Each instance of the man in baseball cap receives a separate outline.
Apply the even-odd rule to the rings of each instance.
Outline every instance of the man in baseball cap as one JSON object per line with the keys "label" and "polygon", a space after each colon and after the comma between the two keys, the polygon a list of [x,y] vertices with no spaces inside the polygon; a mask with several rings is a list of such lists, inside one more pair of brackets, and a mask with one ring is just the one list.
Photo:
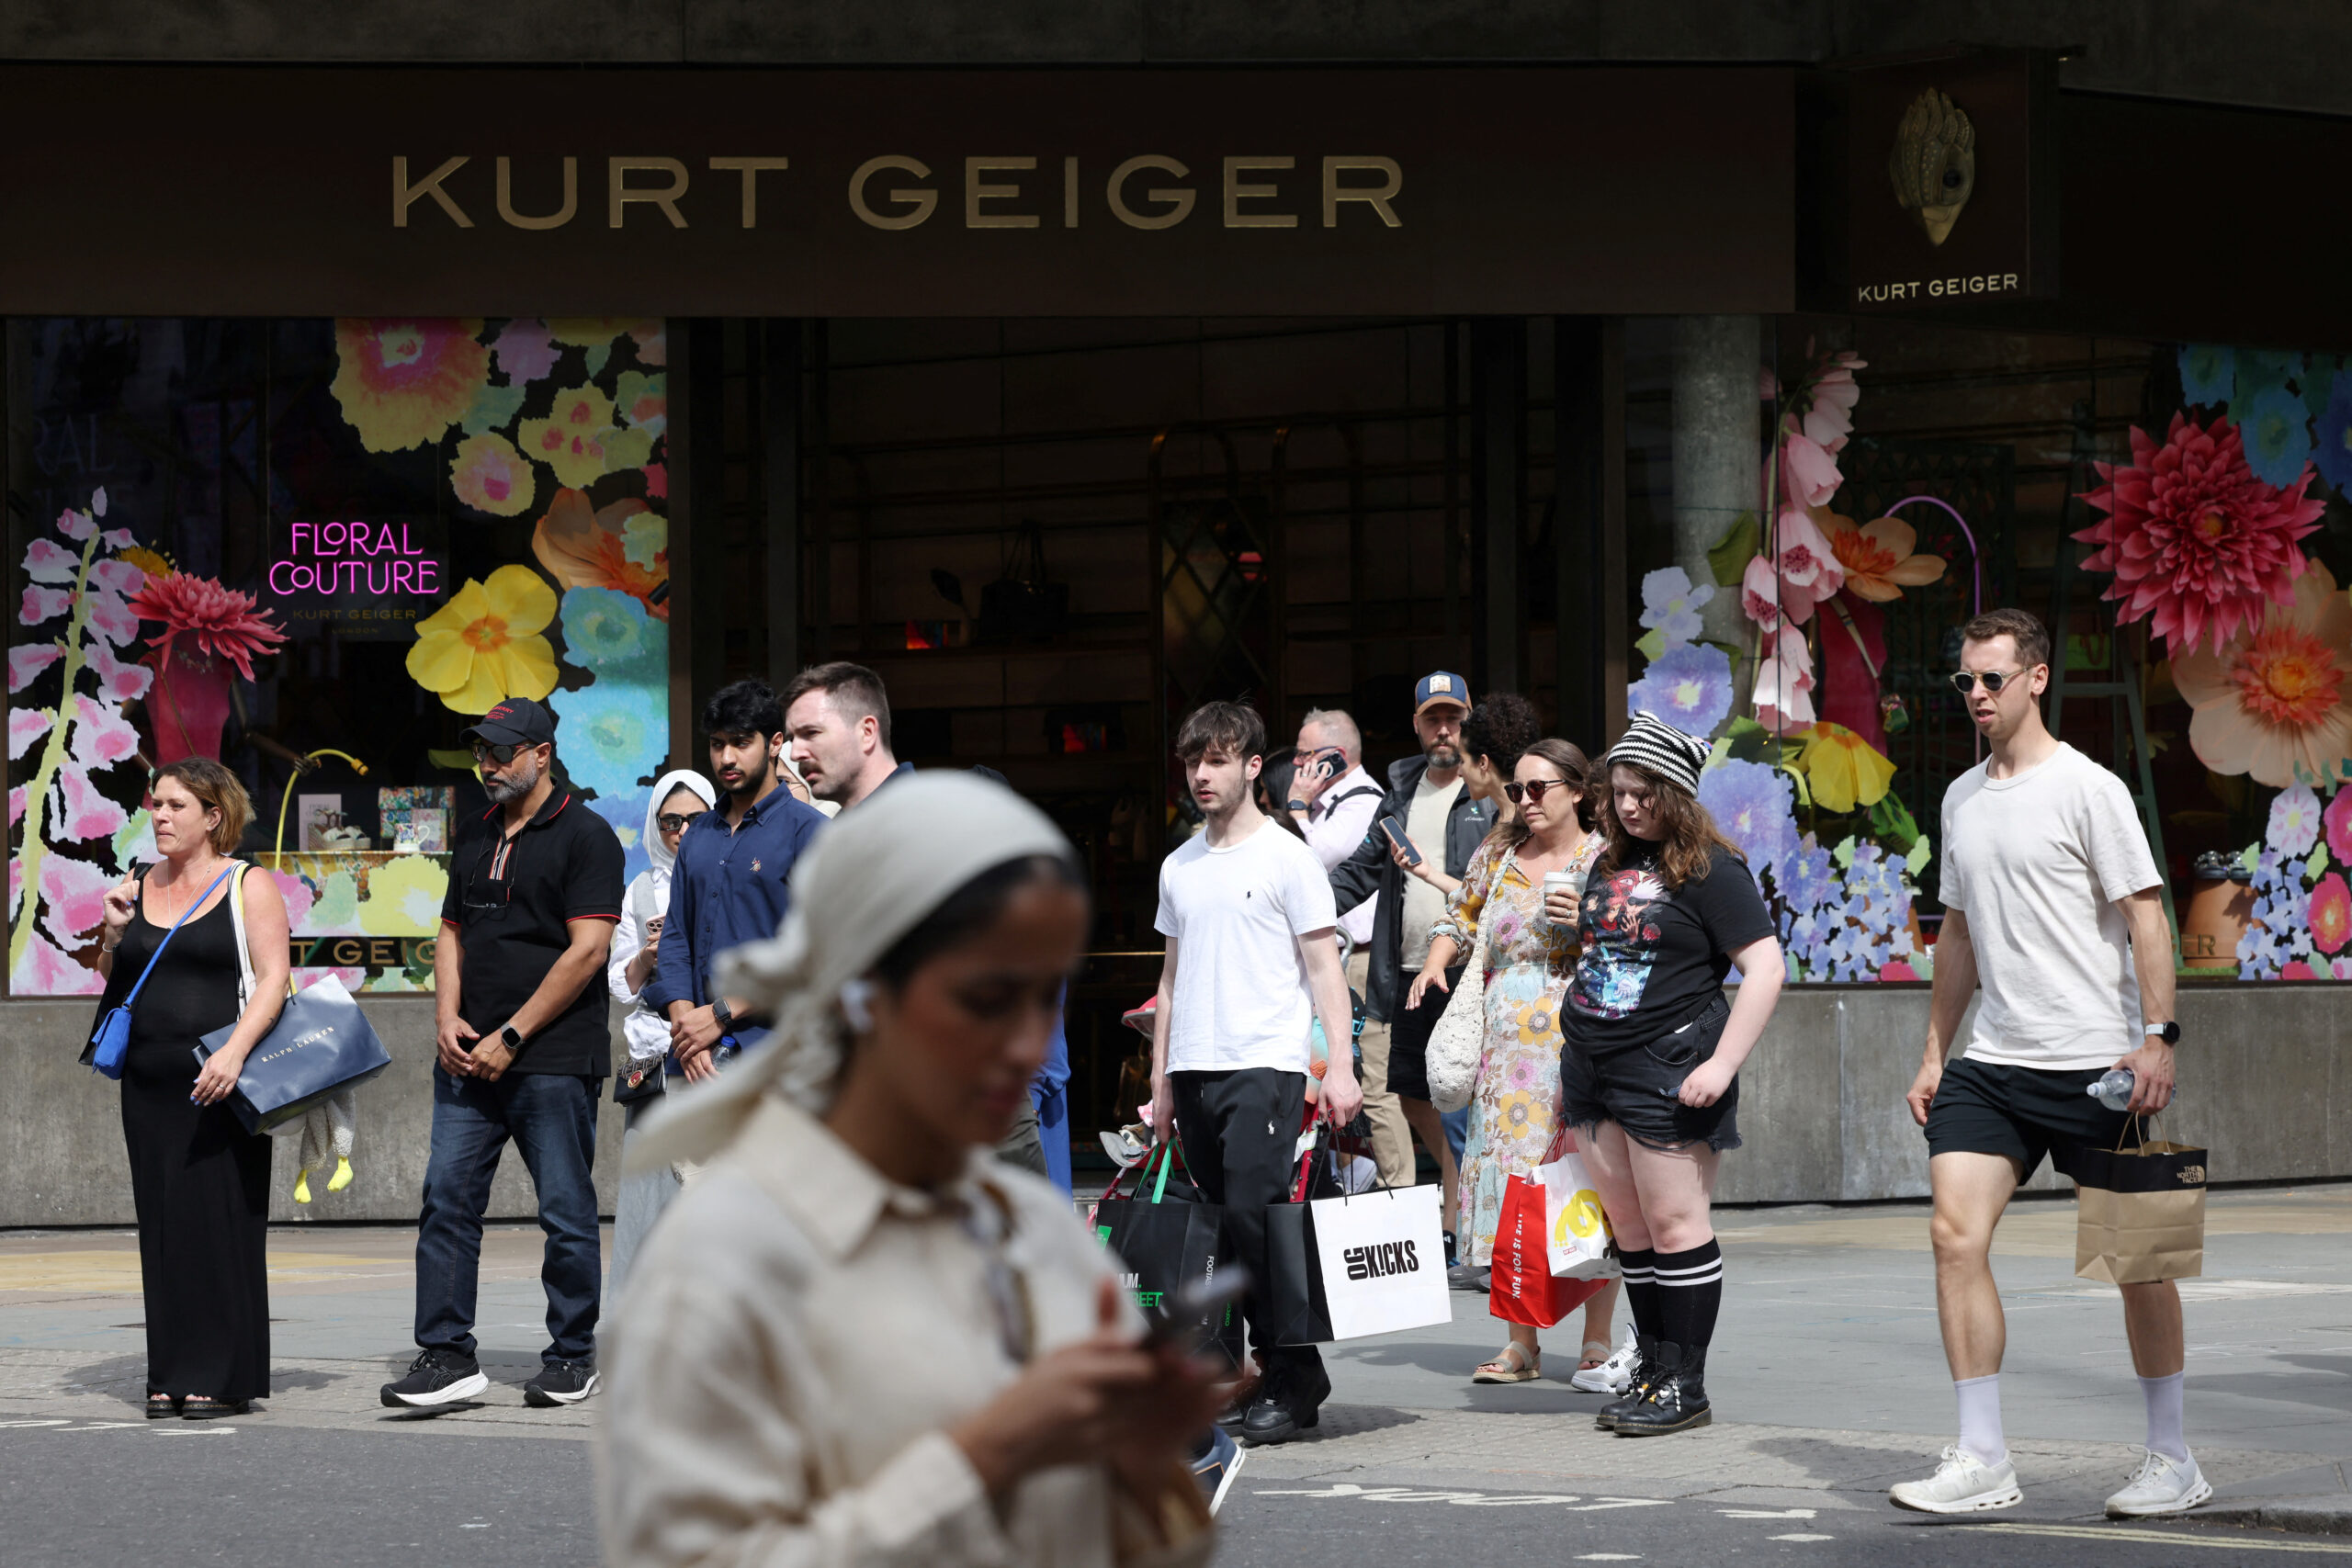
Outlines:
{"label": "man in baseball cap", "polygon": [[1468,682],[1458,674],[1441,671],[1425,675],[1416,683],[1414,714],[1417,720],[1435,707],[1450,706],[1456,710],[1453,716],[1457,721],[1467,713],[1470,705]]}
{"label": "man in baseball cap", "polygon": [[492,706],[477,724],[462,731],[461,739],[491,745],[530,746],[551,743],[554,739],[554,719],[547,708],[537,702],[526,698],[506,698]]}

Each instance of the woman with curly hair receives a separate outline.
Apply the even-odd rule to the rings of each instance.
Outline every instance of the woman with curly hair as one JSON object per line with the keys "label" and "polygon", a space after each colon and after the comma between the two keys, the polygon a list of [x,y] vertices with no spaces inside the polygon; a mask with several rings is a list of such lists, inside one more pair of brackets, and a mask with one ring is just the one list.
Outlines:
{"label": "woman with curly hair", "polygon": [[[1483,920],[1487,939],[1482,1051],[1474,1084],[1461,1168],[1456,1233],[1463,1260],[1476,1267],[1490,1267],[1504,1191],[1510,1176],[1532,1177],[1552,1145],[1559,1099],[1558,1004],[1577,955],[1575,929],[1546,918],[1542,908],[1545,875],[1555,871],[1581,875],[1600,846],[1589,831],[1589,763],[1581,750],[1563,740],[1542,738],[1533,707],[1524,698],[1500,694],[1473,710],[1463,725],[1464,772],[1473,787],[1498,787],[1512,810],[1481,846],[1450,899],[1447,916],[1434,928],[1430,956],[1408,994],[1408,1010],[1431,987],[1453,988],[1448,967],[1472,949]],[[1512,1323],[1507,1347],[1474,1372],[1474,1382],[1521,1382],[1540,1377],[1540,1347],[1534,1327]],[[1606,1358],[1609,1303],[1599,1302],[1599,1355]]]}

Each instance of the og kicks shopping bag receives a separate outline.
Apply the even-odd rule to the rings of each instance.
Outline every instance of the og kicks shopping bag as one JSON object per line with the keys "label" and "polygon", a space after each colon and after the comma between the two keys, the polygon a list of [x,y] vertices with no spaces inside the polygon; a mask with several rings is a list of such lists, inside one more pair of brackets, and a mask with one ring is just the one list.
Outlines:
{"label": "og kicks shopping bag", "polygon": [[1329,1337],[1338,1341],[1452,1321],[1440,1221],[1440,1187],[1424,1185],[1317,1201],[1305,1205],[1329,1320]]}

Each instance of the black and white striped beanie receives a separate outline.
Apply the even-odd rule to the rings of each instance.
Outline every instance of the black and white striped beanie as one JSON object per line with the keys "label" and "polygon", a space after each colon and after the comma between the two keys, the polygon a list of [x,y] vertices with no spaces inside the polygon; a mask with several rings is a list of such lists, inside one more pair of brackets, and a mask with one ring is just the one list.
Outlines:
{"label": "black and white striped beanie", "polygon": [[1626,731],[1606,755],[1606,764],[1623,762],[1647,769],[1696,797],[1701,773],[1713,750],[1707,740],[1680,730],[1648,713],[1634,714]]}

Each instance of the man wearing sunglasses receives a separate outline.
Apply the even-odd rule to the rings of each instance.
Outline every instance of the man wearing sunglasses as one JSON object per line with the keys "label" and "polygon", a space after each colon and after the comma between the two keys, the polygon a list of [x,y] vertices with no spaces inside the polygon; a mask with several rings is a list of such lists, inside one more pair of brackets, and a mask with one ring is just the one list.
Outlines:
{"label": "man wearing sunglasses", "polygon": [[[2011,1196],[2048,1156],[2070,1176],[2083,1149],[2121,1145],[2133,1116],[2164,1110],[2175,1083],[2174,952],[2159,897],[2160,876],[2134,804],[2120,779],[2050,733],[2037,705],[2050,676],[2051,637],[2026,611],[2004,609],[1979,615],[1963,629],[1962,669],[1952,678],[1990,756],[1948,789],[1942,809],[1940,893],[1947,910],[1938,942],[1925,1059],[1907,1100],[1928,1144],[1939,1321],[1959,1406],[1960,1438],[1931,1477],[1894,1486],[1890,1500],[1913,1510],[1956,1515],[2012,1506],[2022,1499],[2002,1435],[1998,1383],[2007,1328],[1989,1260],[1990,1240]],[[2176,1285],[2165,1280],[2120,1286],[2126,1332],[2147,1411],[2147,1444],[2135,1475],[2105,1504],[2110,1517],[2181,1514],[2211,1495],[2183,1438],[2183,1317]],[[2085,1091],[2110,1067],[2120,1066],[2136,1077],[2128,1111],[2110,1111]],[[1981,982],[1982,1002],[1962,1057],[1945,1059]]]}
{"label": "man wearing sunglasses", "polygon": [[748,1014],[739,999],[716,995],[711,985],[716,958],[729,947],[774,937],[789,905],[788,878],[799,854],[828,818],[797,797],[785,782],[785,706],[764,681],[746,678],[725,686],[708,699],[701,715],[712,777],[721,793],[719,806],[687,825],[676,850],[668,911],[656,965],[641,994],[647,1006],[671,1021],[672,1057],[689,1082],[711,1077],[735,1052],[764,1036],[766,1020]]}
{"label": "man wearing sunglasses", "polygon": [[437,1051],[431,1138],[416,1251],[416,1358],[407,1374],[380,1390],[384,1405],[430,1408],[473,1397],[487,1388],[473,1332],[482,1221],[503,1145],[515,1142],[534,1181],[546,1240],[543,1274],[551,1338],[540,1373],[524,1387],[526,1403],[539,1407],[575,1404],[594,1393],[602,1265],[594,1166],[598,1094],[612,1055],[603,972],[624,897],[623,852],[610,825],[554,783],[555,726],[548,709],[529,699],[503,699],[465,732],[492,807],[456,846],[434,962]]}

